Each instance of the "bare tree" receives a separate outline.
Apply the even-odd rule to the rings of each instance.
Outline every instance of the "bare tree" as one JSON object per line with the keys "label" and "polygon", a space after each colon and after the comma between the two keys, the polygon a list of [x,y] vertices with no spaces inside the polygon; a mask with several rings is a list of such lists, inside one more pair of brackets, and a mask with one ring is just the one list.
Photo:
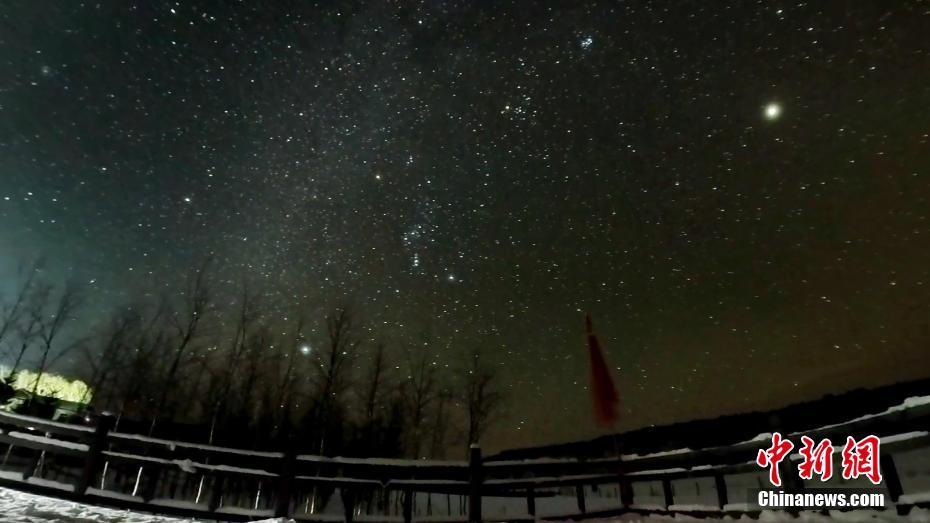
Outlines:
{"label": "bare tree", "polygon": [[447,441],[451,423],[449,413],[450,404],[454,399],[454,395],[452,389],[448,387],[441,387],[437,394],[431,433],[430,450],[430,459],[445,459]]}
{"label": "bare tree", "polygon": [[436,368],[431,349],[431,342],[428,336],[421,347],[407,351],[407,372],[402,389],[405,402],[408,412],[408,419],[409,425],[407,439],[409,457],[420,458],[422,450],[425,424],[431,407],[436,399],[437,389],[436,384]]}
{"label": "bare tree", "polygon": [[367,385],[367,389],[365,393],[365,423],[366,427],[373,427],[375,423],[378,409],[382,401],[383,389],[385,378],[385,364],[384,360],[385,344],[381,342],[375,345],[375,351],[372,358],[372,362],[366,379]]}
{"label": "bare tree", "polygon": [[134,335],[138,333],[141,322],[141,315],[132,307],[115,312],[101,338],[103,342],[101,347],[85,351],[91,373],[89,380],[89,386],[81,400],[82,404],[87,398],[87,394],[92,391],[94,395],[102,395],[104,388],[110,384],[112,377],[122,369],[126,362],[128,349]]}
{"label": "bare tree", "polygon": [[357,327],[353,313],[345,306],[336,308],[327,314],[325,321],[327,342],[323,350],[315,356],[314,379],[316,390],[312,420],[320,427],[319,444],[320,454],[324,452],[327,436],[331,429],[342,421],[337,415],[341,406],[342,396],[348,386],[350,365],[361,342],[356,335]]}
{"label": "bare tree", "polygon": [[210,302],[210,294],[206,279],[210,260],[208,259],[196,270],[189,277],[186,291],[184,297],[184,310],[182,314],[174,314],[170,317],[175,331],[175,342],[171,362],[164,376],[159,397],[156,403],[149,431],[149,436],[153,434],[158,420],[166,406],[169,391],[177,386],[178,371],[184,358],[191,347],[191,343],[199,333],[199,328]]}
{"label": "bare tree", "polygon": [[[114,377],[114,384],[117,415],[116,428],[127,411],[134,411],[139,415],[143,414],[142,403],[150,403],[151,398],[146,396],[144,391],[156,389],[158,385],[152,378],[155,372],[158,356],[163,352],[165,344],[165,334],[159,330],[167,310],[167,300],[162,298],[148,319],[140,322],[140,330],[129,343],[125,365],[120,373]],[[98,407],[105,406],[95,400]]]}
{"label": "bare tree", "polygon": [[467,444],[478,443],[501,406],[503,401],[503,394],[496,389],[497,371],[483,359],[480,352],[476,350],[470,353],[463,369],[461,399],[466,408],[467,420]]}
{"label": "bare tree", "polygon": [[14,380],[26,353],[30,347],[37,339],[42,326],[43,312],[47,307],[51,292],[51,286],[45,284],[38,285],[30,294],[27,302],[24,306],[24,319],[16,327],[20,345],[10,372],[6,379],[7,383],[11,384]]}
{"label": "bare tree", "polygon": [[[244,378],[241,382],[237,396],[245,419],[251,421],[255,414],[257,394],[260,382],[262,387],[278,387],[277,376],[268,372],[265,365],[269,357],[273,358],[275,354],[269,354],[267,350],[274,346],[274,341],[271,329],[266,325],[259,325],[247,341],[244,356]],[[262,380],[263,376],[268,380]]]}
{"label": "bare tree", "polygon": [[246,348],[246,342],[257,316],[257,299],[255,295],[250,293],[247,286],[244,286],[239,310],[237,315],[235,331],[230,346],[228,359],[224,361],[221,367],[223,371],[219,377],[218,388],[214,404],[212,406],[208,443],[212,444],[217,423],[221,421],[224,416],[229,396],[240,361]]}
{"label": "bare tree", "polygon": [[362,443],[365,453],[377,446],[385,421],[383,412],[386,380],[385,343],[379,342],[374,345],[374,351],[371,357],[371,363],[367,368],[360,388],[364,387],[362,406],[364,412],[361,427]]}
{"label": "bare tree", "polygon": [[41,259],[31,265],[30,269],[25,269],[25,266],[21,264],[18,271],[21,281],[19,286],[14,293],[13,302],[0,304],[0,343],[2,343],[6,336],[17,327],[28,306],[28,302],[34,286],[36,276],[44,264]]}
{"label": "bare tree", "polygon": [[280,384],[276,398],[270,407],[279,415],[271,415],[274,437],[289,433],[291,427],[291,413],[296,382],[295,374],[298,357],[302,352],[306,340],[304,332],[305,318],[303,307],[298,307],[294,320],[294,328],[291,336],[290,343],[284,356],[287,361],[283,374],[280,379]]}
{"label": "bare tree", "polygon": [[[41,356],[36,371],[36,375],[31,394],[30,400],[37,395],[40,381],[46,370],[49,363],[49,359],[65,324],[72,316],[75,310],[80,306],[82,299],[79,288],[71,281],[65,285],[53,310],[47,315],[45,309],[36,307],[30,310],[30,315],[38,321],[38,337]],[[56,358],[63,355],[79,344],[72,343],[59,350]]]}

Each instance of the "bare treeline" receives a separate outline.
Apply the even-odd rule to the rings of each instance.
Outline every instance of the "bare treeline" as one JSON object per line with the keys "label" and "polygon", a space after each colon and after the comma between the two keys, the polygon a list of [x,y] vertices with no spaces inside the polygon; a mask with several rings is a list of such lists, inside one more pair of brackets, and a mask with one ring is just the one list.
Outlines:
{"label": "bare treeline", "polygon": [[21,269],[17,287],[7,296],[0,296],[0,348],[13,373],[28,366],[41,373],[68,354],[77,363],[61,369],[86,381],[92,390],[91,409],[111,412],[117,417],[118,429],[162,437],[257,449],[293,447],[300,451],[334,455],[445,458],[449,449],[462,449],[464,444],[478,441],[499,412],[503,398],[496,367],[479,351],[465,347],[452,358],[427,335],[411,346],[381,341],[351,306],[339,303],[313,315],[307,306],[295,305],[282,315],[280,306],[263,302],[262,294],[244,285],[235,299],[221,298],[213,292],[211,266],[206,262],[189,273],[177,294],[117,307],[105,322],[74,321],[81,313],[83,291],[73,282],[57,287],[44,281],[41,263]]}

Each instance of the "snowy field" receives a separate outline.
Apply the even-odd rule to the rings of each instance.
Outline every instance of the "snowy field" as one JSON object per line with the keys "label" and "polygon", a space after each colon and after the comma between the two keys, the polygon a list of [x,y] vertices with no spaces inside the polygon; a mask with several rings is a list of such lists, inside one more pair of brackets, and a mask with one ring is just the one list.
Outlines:
{"label": "snowy field", "polygon": [[[135,512],[97,507],[0,488],[0,523],[177,523],[207,520],[197,520],[165,517]],[[930,523],[930,511],[914,509],[907,517],[899,517],[892,512],[859,511],[849,512],[834,512],[829,516],[811,513],[803,513],[799,518],[793,519],[782,513],[764,512],[757,521],[744,516],[738,520],[747,522],[758,521],[764,522],[793,521],[800,523],[841,521],[852,522],[876,522],[905,521]],[[606,520],[590,520],[603,523],[608,521],[649,523],[656,522],[699,522],[712,523],[715,519],[699,519],[683,516],[655,516],[645,517],[633,515],[626,515],[622,517]],[[293,520],[262,520],[266,523],[288,523]],[[735,521],[731,518],[724,518],[718,521]]]}
{"label": "snowy field", "polygon": [[191,520],[179,519],[105,508],[97,507],[30,494],[0,487],[0,523],[50,523],[54,522],[95,523],[99,522],[116,523],[178,523]]}

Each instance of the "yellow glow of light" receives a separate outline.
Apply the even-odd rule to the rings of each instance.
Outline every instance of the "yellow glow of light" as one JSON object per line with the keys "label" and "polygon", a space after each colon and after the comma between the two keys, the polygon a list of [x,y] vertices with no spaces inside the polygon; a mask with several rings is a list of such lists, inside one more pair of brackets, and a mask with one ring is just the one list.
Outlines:
{"label": "yellow glow of light", "polygon": [[[39,395],[53,397],[67,401],[89,403],[93,396],[87,385],[79,379],[72,380],[60,375],[49,373],[44,373],[39,381],[39,385],[37,391]],[[23,391],[31,391],[38,375],[34,372],[25,369],[17,372],[16,380],[11,384],[15,389]],[[10,373],[8,368],[0,368],[4,377]]]}

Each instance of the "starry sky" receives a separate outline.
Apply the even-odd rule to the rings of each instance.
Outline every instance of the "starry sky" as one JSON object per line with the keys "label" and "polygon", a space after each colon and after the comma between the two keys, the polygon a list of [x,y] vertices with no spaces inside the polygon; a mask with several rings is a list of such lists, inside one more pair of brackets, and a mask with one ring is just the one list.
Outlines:
{"label": "starry sky", "polygon": [[45,253],[51,270],[87,282],[93,304],[83,319],[147,290],[180,288],[179,274],[211,255],[227,288],[249,281],[283,310],[297,301],[355,303],[372,334],[398,346],[415,344],[428,332],[435,341],[437,362],[450,366],[460,351],[481,346],[498,367],[509,402],[485,444],[492,449],[571,440],[600,434],[591,414],[582,313],[591,311],[621,393],[621,429],[771,407],[848,389],[928,376],[930,273],[930,40],[930,3],[917,1],[795,2],[620,1],[551,3],[429,0],[420,2],[10,2],[0,13],[0,271],[5,292],[17,260]]}

